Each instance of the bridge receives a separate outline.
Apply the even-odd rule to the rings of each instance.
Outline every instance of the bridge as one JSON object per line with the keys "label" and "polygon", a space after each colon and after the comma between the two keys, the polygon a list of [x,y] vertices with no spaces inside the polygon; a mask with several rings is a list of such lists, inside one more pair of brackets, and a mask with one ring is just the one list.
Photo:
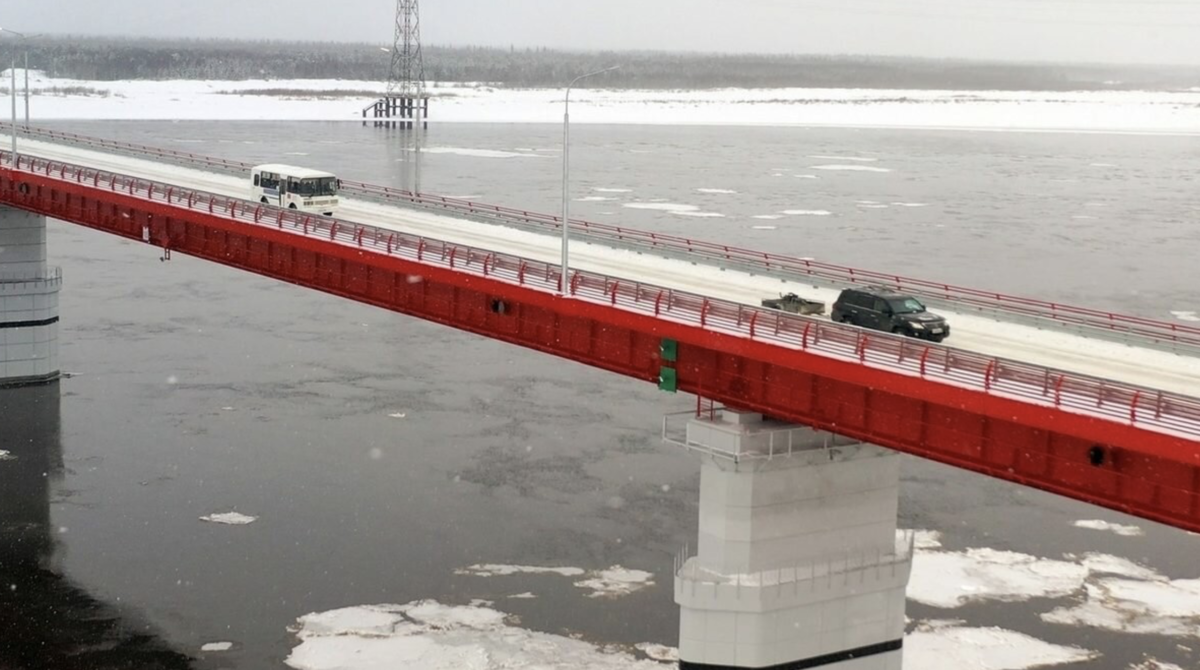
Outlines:
{"label": "bridge", "polygon": [[[1194,531],[1200,525],[1200,328],[841,266],[574,219],[573,271],[563,278],[557,260],[560,217],[343,180],[343,204],[332,218],[247,201],[248,163],[30,128],[15,160],[9,150],[0,154],[0,248],[0,327],[31,334],[28,341],[4,340],[3,379],[35,382],[56,376],[57,292],[62,278],[45,268],[44,216],[147,243],[165,260],[179,252],[508,342],[697,396],[684,428],[664,418],[664,437],[702,455],[701,541],[696,557],[681,556],[676,571],[683,667],[838,667],[864,657],[898,665],[911,541],[895,534],[896,450]],[[881,283],[913,293],[951,317],[954,336],[939,345],[760,307],[760,300],[786,289],[830,302],[842,286]],[[842,612],[865,606],[864,594],[882,598],[886,615],[860,629],[843,613],[845,635],[792,641],[727,642],[712,631],[731,614],[755,631],[782,609],[803,617],[842,601]],[[791,601],[746,605],[742,591],[795,586]],[[766,509],[786,499],[787,512]]]}

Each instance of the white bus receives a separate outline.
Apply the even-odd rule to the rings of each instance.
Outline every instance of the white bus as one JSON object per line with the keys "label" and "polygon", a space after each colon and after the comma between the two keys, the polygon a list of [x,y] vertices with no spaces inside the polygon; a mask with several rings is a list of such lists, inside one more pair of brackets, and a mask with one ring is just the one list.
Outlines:
{"label": "white bus", "polygon": [[254,167],[251,172],[252,186],[252,198],[262,203],[332,216],[338,203],[337,193],[340,183],[336,176],[330,173],[281,164],[265,164]]}

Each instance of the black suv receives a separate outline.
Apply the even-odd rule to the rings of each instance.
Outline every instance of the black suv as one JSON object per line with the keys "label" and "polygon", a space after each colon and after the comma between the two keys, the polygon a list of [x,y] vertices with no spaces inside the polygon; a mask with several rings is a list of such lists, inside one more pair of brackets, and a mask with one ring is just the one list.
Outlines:
{"label": "black suv", "polygon": [[843,290],[832,306],[831,317],[833,321],[940,342],[949,336],[950,328],[944,317],[927,311],[924,305],[914,297],[883,287],[868,287]]}

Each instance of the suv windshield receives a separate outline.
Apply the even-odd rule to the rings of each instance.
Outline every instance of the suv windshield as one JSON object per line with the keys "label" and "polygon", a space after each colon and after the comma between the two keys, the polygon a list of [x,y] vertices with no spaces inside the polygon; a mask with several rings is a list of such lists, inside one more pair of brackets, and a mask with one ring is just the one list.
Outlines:
{"label": "suv windshield", "polygon": [[894,314],[903,314],[925,312],[925,306],[914,298],[905,298],[898,300],[890,300],[889,303]]}

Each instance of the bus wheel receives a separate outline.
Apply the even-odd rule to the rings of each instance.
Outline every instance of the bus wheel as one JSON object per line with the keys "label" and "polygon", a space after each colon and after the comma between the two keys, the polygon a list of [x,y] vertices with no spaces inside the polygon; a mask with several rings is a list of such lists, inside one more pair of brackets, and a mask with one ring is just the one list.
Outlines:
{"label": "bus wheel", "polygon": [[262,197],[260,201],[263,204],[269,204],[269,202],[267,198],[266,197]]}
{"label": "bus wheel", "polygon": [[297,206],[295,203],[291,203],[290,205],[289,203],[289,209],[295,210],[296,208],[297,210]]}

